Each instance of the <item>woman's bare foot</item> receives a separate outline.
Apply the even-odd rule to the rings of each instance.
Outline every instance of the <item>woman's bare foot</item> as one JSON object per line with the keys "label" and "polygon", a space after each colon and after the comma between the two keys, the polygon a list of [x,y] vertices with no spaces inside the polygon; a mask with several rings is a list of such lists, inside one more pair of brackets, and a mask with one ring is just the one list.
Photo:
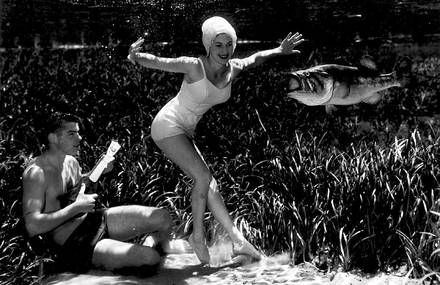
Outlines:
{"label": "woman's bare foot", "polygon": [[198,258],[202,264],[209,264],[210,260],[210,257],[208,249],[206,245],[205,241],[200,240],[200,241],[195,239],[193,235],[194,234],[191,234],[188,240],[189,243],[196,254]]}
{"label": "woman's bare foot", "polygon": [[261,254],[257,251],[253,245],[249,243],[245,238],[244,240],[243,240],[239,242],[234,242],[233,245],[233,254],[236,255],[248,255],[254,259],[257,260],[261,260]]}

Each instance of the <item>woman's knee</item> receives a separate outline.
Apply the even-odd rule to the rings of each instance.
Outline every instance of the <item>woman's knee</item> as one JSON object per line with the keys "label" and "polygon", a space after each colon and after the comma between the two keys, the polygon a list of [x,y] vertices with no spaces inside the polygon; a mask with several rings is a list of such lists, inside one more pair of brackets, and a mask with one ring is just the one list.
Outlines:
{"label": "woman's knee", "polygon": [[200,194],[206,195],[213,180],[215,181],[215,180],[212,175],[209,171],[204,171],[204,172],[193,176],[194,185],[194,189],[196,189],[203,192]]}

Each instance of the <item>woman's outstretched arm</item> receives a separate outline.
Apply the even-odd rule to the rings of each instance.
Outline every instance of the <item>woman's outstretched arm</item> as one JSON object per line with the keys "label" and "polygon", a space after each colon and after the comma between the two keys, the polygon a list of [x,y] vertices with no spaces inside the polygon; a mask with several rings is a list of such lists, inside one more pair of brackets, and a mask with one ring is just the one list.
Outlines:
{"label": "woman's outstretched arm", "polygon": [[300,51],[294,48],[304,41],[302,34],[296,33],[295,34],[289,33],[285,39],[281,43],[278,47],[271,49],[260,51],[255,53],[248,57],[241,59],[242,70],[260,65],[268,59],[278,55],[300,54]]}
{"label": "woman's outstretched arm", "polygon": [[198,63],[196,58],[181,56],[183,57],[171,58],[161,57],[145,52],[141,52],[142,45],[144,41],[143,37],[139,39],[131,45],[129,49],[129,53],[127,59],[134,64],[138,63],[139,64],[145,67],[164,71],[182,73],[188,74],[194,71],[195,67]]}

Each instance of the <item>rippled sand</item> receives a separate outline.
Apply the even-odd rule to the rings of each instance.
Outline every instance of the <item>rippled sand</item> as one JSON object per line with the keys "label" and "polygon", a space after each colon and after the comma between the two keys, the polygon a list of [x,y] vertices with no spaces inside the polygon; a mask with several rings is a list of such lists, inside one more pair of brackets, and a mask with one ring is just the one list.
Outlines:
{"label": "rippled sand", "polygon": [[116,284],[143,285],[183,285],[188,284],[200,285],[204,284],[213,285],[235,284],[239,285],[250,284],[256,285],[275,284],[316,285],[330,284],[335,285],[356,285],[360,284],[377,285],[410,285],[421,284],[420,281],[409,279],[404,276],[397,276],[382,274],[367,277],[351,273],[324,273],[319,271],[313,265],[308,263],[292,266],[287,255],[280,255],[264,258],[259,262],[251,262],[246,256],[231,257],[231,244],[223,244],[210,248],[212,260],[210,266],[201,266],[194,253],[188,253],[188,246],[181,241],[181,252],[168,255],[163,266],[156,275],[146,278],[140,278],[132,276],[124,276],[116,275],[110,272],[93,270],[85,274],[79,274],[63,273],[49,277],[43,284],[50,285],[85,284],[98,285]]}

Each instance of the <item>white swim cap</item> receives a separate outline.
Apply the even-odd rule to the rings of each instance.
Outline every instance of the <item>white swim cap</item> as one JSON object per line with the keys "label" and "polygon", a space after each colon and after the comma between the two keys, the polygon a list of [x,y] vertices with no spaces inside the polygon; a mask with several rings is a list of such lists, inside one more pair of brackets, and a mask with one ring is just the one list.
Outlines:
{"label": "white swim cap", "polygon": [[237,38],[235,30],[229,22],[223,18],[218,16],[214,16],[206,20],[205,21],[202,26],[202,31],[203,35],[202,38],[203,44],[208,56],[209,54],[209,50],[211,46],[213,41],[217,35],[224,33],[228,35],[232,38],[233,44],[233,49],[235,50]]}

